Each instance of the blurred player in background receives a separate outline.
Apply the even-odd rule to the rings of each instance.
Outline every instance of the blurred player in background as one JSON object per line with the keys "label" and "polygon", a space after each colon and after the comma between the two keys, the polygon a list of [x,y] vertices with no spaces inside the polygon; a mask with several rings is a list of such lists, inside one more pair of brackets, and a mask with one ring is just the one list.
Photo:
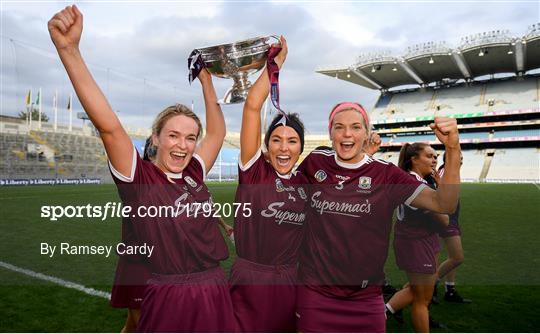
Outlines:
{"label": "blurred player in background", "polygon": [[[386,305],[388,314],[393,314],[412,303],[412,322],[416,332],[429,332],[429,312],[428,308],[431,300],[434,285],[437,278],[437,260],[440,249],[437,231],[443,226],[448,226],[448,215],[439,214],[417,208],[412,205],[402,204],[397,208],[397,222],[394,229],[394,247],[396,262],[399,269],[406,272],[408,279],[408,284],[394,295]],[[435,189],[435,183],[429,184],[424,178],[436,173],[437,153],[430,145],[423,143],[416,143],[412,144],[406,143],[401,149],[399,159],[399,167],[409,173],[411,177],[430,186]]]}
{"label": "blurred player in background", "polygon": [[[438,283],[445,278],[445,291],[444,300],[448,302],[459,303],[471,303],[471,299],[464,299],[458,292],[455,287],[455,279],[457,267],[458,267],[464,262],[464,254],[461,237],[461,229],[459,225],[460,203],[458,203],[458,206],[455,212],[449,216],[450,220],[449,225],[440,232],[439,235],[443,240],[447,251],[448,257],[445,261],[440,264],[438,271],[438,279],[434,290],[433,299],[434,303],[438,303],[437,294],[437,289]],[[439,167],[438,171],[440,178],[444,174],[445,168],[445,154],[443,154],[443,164]],[[463,156],[461,156],[461,165],[463,162]]]}

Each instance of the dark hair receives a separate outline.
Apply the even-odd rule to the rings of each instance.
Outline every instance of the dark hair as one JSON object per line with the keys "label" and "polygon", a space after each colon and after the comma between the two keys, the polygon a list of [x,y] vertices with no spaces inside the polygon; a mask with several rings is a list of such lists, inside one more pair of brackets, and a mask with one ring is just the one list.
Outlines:
{"label": "dark hair", "polygon": [[409,172],[412,168],[412,158],[417,157],[424,148],[429,146],[429,144],[418,142],[413,144],[405,143],[402,147],[400,151],[398,166],[402,169]]}
{"label": "dark hair", "polygon": [[[303,152],[304,146],[304,126],[299,117],[298,113],[288,113],[285,115],[278,113],[272,121],[265,134],[264,142],[267,149],[269,144],[270,137],[272,133],[278,126],[285,125],[290,127],[294,129],[297,133],[300,139],[301,147],[301,152]],[[282,122],[283,117],[285,117],[285,123]]]}
{"label": "dark hair", "polygon": [[152,136],[151,136],[149,137],[148,137],[145,143],[143,155],[143,160],[150,161],[151,161],[155,158],[157,151],[157,147],[153,145],[152,140]]}
{"label": "dark hair", "polygon": [[[446,151],[444,151],[443,154],[443,166],[446,162]],[[463,159],[463,154],[461,151],[460,158],[462,161]]]}

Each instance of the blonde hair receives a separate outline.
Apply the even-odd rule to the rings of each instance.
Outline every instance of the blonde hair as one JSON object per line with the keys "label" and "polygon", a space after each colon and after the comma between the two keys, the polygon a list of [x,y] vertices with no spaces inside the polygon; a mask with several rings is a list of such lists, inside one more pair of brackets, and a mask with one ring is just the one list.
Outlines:
{"label": "blonde hair", "polygon": [[166,122],[171,118],[177,116],[185,116],[190,118],[194,120],[198,126],[197,140],[202,134],[202,126],[201,122],[199,118],[191,109],[186,106],[182,104],[175,104],[177,105],[170,106],[166,108],[157,115],[153,123],[152,128],[152,133],[158,136],[163,128]]}

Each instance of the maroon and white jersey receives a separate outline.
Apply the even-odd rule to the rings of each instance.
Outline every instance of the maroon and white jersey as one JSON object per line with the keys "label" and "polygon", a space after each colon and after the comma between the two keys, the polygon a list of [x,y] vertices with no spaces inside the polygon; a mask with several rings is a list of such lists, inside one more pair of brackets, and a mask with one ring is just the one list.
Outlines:
{"label": "maroon and white jersey", "polygon": [[311,184],[309,197],[310,215],[306,225],[305,242],[300,255],[301,275],[304,283],[332,295],[348,295],[369,284],[378,284],[384,279],[383,268],[387,257],[392,220],[393,210],[401,203],[411,203],[425,186],[391,163],[365,156],[359,163],[349,164],[338,161],[335,152],[329,149],[317,149],[310,153],[302,163],[299,168],[306,176]]}
{"label": "maroon and white jersey", "polygon": [[235,203],[250,203],[252,213],[249,218],[241,214],[236,216],[234,229],[236,249],[238,256],[253,262],[270,265],[298,263],[298,251],[300,247],[303,235],[303,226],[306,219],[305,206],[307,202],[307,195],[306,188],[307,180],[303,174],[295,171],[288,175],[281,175],[277,173],[270,163],[265,160],[260,149],[255,156],[245,165],[239,164],[239,184],[236,195]]}
{"label": "maroon and white jersey", "polygon": [[[204,183],[205,169],[203,160],[195,154],[184,170],[180,174],[165,173],[151,162],[142,160],[134,149],[132,168],[129,177],[121,174],[109,163],[112,175],[124,205],[132,207],[131,218],[123,218],[123,242],[135,246],[147,245],[154,248],[151,257],[139,256],[138,258],[146,261],[151,272],[161,274],[183,274],[197,272],[218,266],[220,261],[228,258],[228,251],[224,240],[220,232],[216,218],[204,217],[201,210],[195,217],[196,203],[212,203],[211,194]],[[156,217],[156,209],[161,211]]]}
{"label": "maroon and white jersey", "polygon": [[[429,211],[417,208],[409,204],[400,204],[396,210],[397,222],[395,228],[395,237],[399,238],[416,239],[425,238],[435,233],[440,229],[440,225],[437,220],[432,217]],[[416,173],[410,170],[409,174],[411,178],[423,183],[427,186],[429,186],[429,184],[426,180]]]}

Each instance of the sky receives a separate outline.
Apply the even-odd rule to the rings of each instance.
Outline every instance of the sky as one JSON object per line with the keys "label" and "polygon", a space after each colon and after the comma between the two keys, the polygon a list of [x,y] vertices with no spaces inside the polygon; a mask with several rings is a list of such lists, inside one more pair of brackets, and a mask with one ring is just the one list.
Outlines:
{"label": "sky", "polygon": [[[156,114],[167,106],[177,103],[190,104],[205,122],[201,86],[197,81],[190,86],[187,79],[187,56],[195,48],[233,42],[258,36],[284,35],[288,41],[289,53],[280,75],[281,106],[286,111],[299,113],[306,126],[308,135],[325,133],[327,115],[332,106],[341,101],[357,101],[369,108],[376,102],[379,92],[316,73],[317,66],[334,65],[351,65],[361,53],[388,52],[402,56],[408,46],[429,41],[445,41],[452,47],[458,47],[462,37],[491,30],[509,30],[515,36],[523,36],[531,24],[540,22],[540,1],[250,1],[0,1],[1,26],[0,33],[1,73],[0,114],[15,115],[25,108],[24,99],[30,89],[35,100],[38,89],[42,89],[43,111],[52,119],[52,96],[58,91],[59,123],[68,123],[66,107],[69,96],[74,92],[48,35],[47,22],[55,13],[71,3],[77,4],[84,16],[84,28],[80,46],[82,54],[95,78],[125,126],[149,128]],[[228,130],[238,132],[240,128],[242,104],[222,106]],[[213,78],[218,97],[222,97],[233,82],[229,79]],[[75,98],[74,112],[83,111]],[[256,73],[249,78],[254,81],[260,73]]]}

